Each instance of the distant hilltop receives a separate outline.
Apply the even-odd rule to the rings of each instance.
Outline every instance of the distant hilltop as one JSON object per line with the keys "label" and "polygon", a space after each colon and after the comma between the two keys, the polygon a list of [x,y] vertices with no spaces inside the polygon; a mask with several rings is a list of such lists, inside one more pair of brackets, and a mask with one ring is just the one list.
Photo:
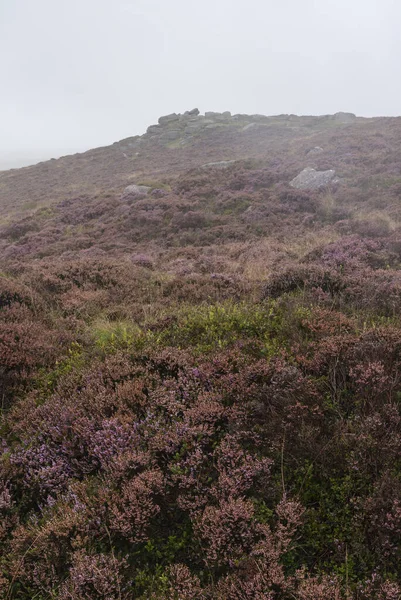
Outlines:
{"label": "distant hilltop", "polygon": [[[354,141],[378,134],[386,138],[389,149],[396,146],[401,125],[401,118],[365,118],[346,112],[318,116],[286,114],[267,116],[259,114],[232,114],[228,111],[221,112],[207,111],[202,115],[197,107],[180,114],[174,113],[161,116],[156,123],[149,126],[144,134],[127,137],[110,145],[43,162],[26,168],[0,171],[0,217],[24,213],[45,205],[83,196],[93,197],[100,193],[115,193],[118,198],[126,187],[133,185],[147,185],[164,177],[175,177],[192,169],[211,165],[223,169],[233,161],[250,160],[276,168],[286,166],[287,172],[281,176],[287,184],[303,172],[302,181],[296,179],[293,186],[310,186],[313,178],[313,186],[320,187],[329,175],[334,182],[336,177],[343,178],[344,163],[354,162],[355,146],[366,147]],[[315,169],[315,173],[305,171],[307,167]],[[331,170],[337,173],[331,177]]]}
{"label": "distant hilltop", "polygon": [[333,121],[340,124],[349,124],[354,122],[358,119],[355,114],[346,112],[338,112],[333,115],[313,116],[300,116],[293,114],[283,114],[275,116],[267,116],[259,114],[248,115],[246,114],[238,114],[232,115],[230,111],[220,112],[207,111],[204,115],[200,114],[198,107],[183,113],[172,113],[168,115],[162,116],[158,119],[158,124],[150,125],[147,130],[146,135],[149,137],[159,137],[162,142],[170,143],[180,140],[185,144],[185,138],[189,138],[194,135],[204,130],[211,130],[221,128],[231,124],[242,125],[242,129],[246,131],[258,125],[269,125],[276,121],[284,121],[306,125],[309,119],[311,124],[317,121]]}
{"label": "distant hilltop", "polygon": [[[143,141],[152,140],[162,145],[177,148],[187,145],[197,134],[215,130],[223,130],[230,126],[239,131],[249,131],[264,126],[278,125],[292,127],[301,126],[305,127],[329,124],[350,124],[365,119],[348,112],[338,112],[332,115],[312,116],[301,116],[293,114],[283,114],[272,116],[267,116],[259,114],[233,114],[229,111],[222,112],[208,111],[202,115],[197,107],[182,113],[173,113],[159,117],[158,124],[150,125],[144,135],[129,138],[129,148],[133,148]],[[0,171],[35,165],[40,162],[51,160],[45,151],[38,152],[32,151],[32,153],[6,152],[0,153]],[[51,152],[54,158],[76,154],[77,151],[59,148]],[[114,147],[121,142],[114,142]]]}

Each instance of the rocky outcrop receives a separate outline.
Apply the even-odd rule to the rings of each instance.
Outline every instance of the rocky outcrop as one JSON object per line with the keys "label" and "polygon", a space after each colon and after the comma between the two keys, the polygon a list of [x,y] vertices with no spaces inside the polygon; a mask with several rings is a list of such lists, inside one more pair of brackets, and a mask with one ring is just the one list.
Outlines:
{"label": "rocky outcrop", "polygon": [[125,201],[134,199],[145,196],[148,194],[151,189],[149,186],[139,185],[134,184],[126,187],[123,192],[121,196],[121,200]]}
{"label": "rocky outcrop", "polygon": [[194,108],[189,111],[186,111],[184,114],[184,116],[196,116],[200,114],[200,112],[198,108]]}
{"label": "rocky outcrop", "polygon": [[333,120],[339,123],[345,123],[343,124],[353,123],[357,118],[355,114],[353,113],[342,112],[338,112],[333,115]]}
{"label": "rocky outcrop", "polygon": [[196,133],[205,127],[207,124],[213,122],[209,120],[208,120],[203,116],[196,116],[198,117],[194,117],[187,119],[184,123],[184,128],[185,134],[189,134]]}
{"label": "rocky outcrop", "polygon": [[334,181],[335,175],[335,170],[317,171],[313,168],[307,167],[297,176],[290,182],[290,186],[299,189],[303,190],[312,189],[318,189],[325,186]]}
{"label": "rocky outcrop", "polygon": [[158,120],[159,125],[164,126],[179,120],[181,116],[175,113],[172,113],[172,114],[164,116],[161,116]]}
{"label": "rocky outcrop", "polygon": [[211,119],[226,120],[231,118],[231,113],[228,111],[223,112],[223,113],[208,111],[209,112],[205,112],[205,116],[207,119]]}
{"label": "rocky outcrop", "polygon": [[160,125],[152,125],[147,128],[147,133],[150,134],[158,134],[162,132],[162,126]]}
{"label": "rocky outcrop", "polygon": [[[260,129],[271,126],[278,125],[288,127],[311,127],[321,123],[334,123],[345,124],[354,122],[357,118],[354,114],[340,112],[333,115],[325,115],[317,117],[309,116],[301,116],[284,114],[275,116],[237,114],[233,115],[229,111],[221,112],[208,111],[202,116],[197,107],[180,114],[174,113],[162,116],[158,119],[158,123],[148,127],[145,139],[150,139],[163,145],[170,145],[174,148],[188,144],[193,137],[205,132],[221,128],[231,127],[236,128],[239,132]],[[310,150],[311,155],[319,153],[323,150],[317,147]]]}
{"label": "rocky outcrop", "polygon": [[183,132],[179,129],[171,129],[162,133],[160,140],[166,142],[171,142],[176,140],[180,138]]}
{"label": "rocky outcrop", "polygon": [[157,124],[148,127],[146,135],[150,138],[158,140],[162,144],[167,145],[172,142],[175,142],[181,138],[183,144],[187,143],[192,136],[197,134],[206,129],[210,129],[227,125],[238,120],[238,115],[234,118],[229,111],[221,113],[215,112],[206,112],[205,115],[201,115],[198,108],[194,108],[181,114],[174,113],[160,117]]}

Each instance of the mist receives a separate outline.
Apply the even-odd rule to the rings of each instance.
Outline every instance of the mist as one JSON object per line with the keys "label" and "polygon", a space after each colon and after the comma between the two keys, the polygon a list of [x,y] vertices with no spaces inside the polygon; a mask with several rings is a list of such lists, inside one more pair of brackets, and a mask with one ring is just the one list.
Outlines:
{"label": "mist", "polygon": [[194,2],[184,0],[71,0],[62,3],[50,0],[0,0],[0,63],[2,72],[0,102],[0,168],[6,168],[108,144],[120,139],[142,133],[163,114],[192,109],[268,114],[326,114],[349,110],[360,116],[395,116],[400,113],[401,81],[399,70],[401,55],[401,4],[395,0],[282,0],[229,0]]}

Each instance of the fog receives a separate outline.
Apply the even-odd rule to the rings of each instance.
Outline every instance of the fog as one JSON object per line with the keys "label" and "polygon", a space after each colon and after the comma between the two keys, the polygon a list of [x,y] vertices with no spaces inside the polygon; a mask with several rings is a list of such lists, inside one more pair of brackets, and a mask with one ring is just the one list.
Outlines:
{"label": "fog", "polygon": [[197,2],[186,0],[0,0],[0,167],[18,165],[111,143],[119,139],[142,133],[163,114],[191,109],[270,114],[324,114],[347,110],[363,116],[400,115],[401,87],[400,67],[401,59],[401,3],[397,0],[207,0]]}

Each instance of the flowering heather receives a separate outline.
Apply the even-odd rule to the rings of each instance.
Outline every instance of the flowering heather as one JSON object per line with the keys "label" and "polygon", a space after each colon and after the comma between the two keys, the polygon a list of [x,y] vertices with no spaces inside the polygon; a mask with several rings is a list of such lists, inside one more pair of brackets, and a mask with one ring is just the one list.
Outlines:
{"label": "flowering heather", "polygon": [[[401,129],[400,119],[359,119],[347,125],[325,117],[238,117],[187,139],[185,146],[162,143],[152,136],[122,141],[114,146],[0,175],[0,550],[0,600],[400,600],[401,594],[401,245],[400,173]],[[288,183],[308,165],[319,170],[335,169],[340,181],[319,190],[295,190]],[[127,185],[145,185],[150,191],[135,199],[122,194]],[[209,166],[225,159],[224,168]],[[318,145],[323,152],[309,154]]]}

